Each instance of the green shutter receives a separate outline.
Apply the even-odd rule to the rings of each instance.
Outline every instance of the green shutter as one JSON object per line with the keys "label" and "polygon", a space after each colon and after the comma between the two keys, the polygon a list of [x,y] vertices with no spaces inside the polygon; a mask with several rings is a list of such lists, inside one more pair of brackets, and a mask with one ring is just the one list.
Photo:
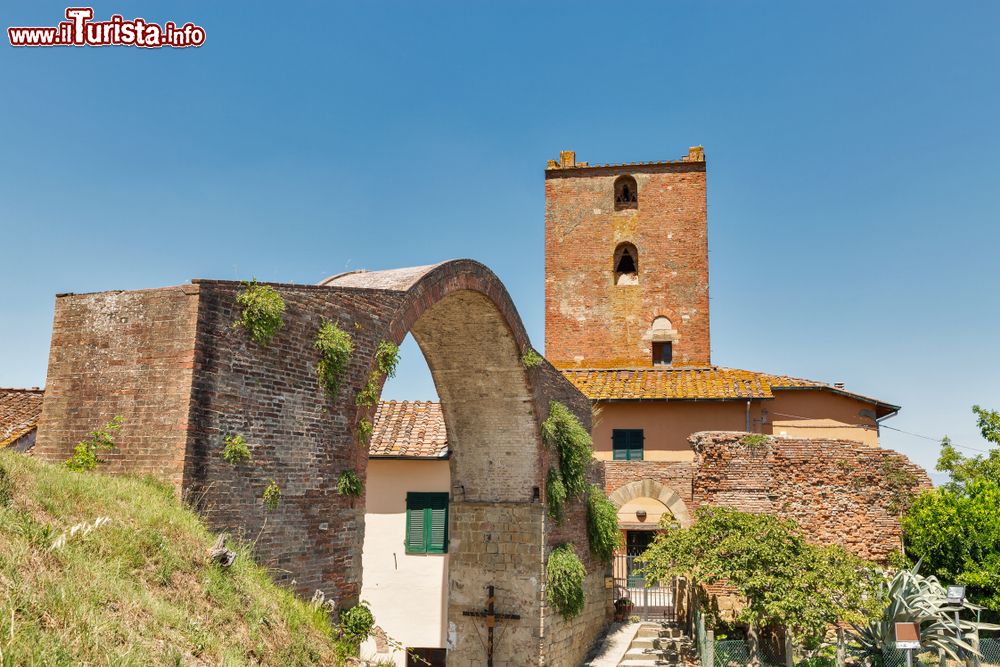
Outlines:
{"label": "green shutter", "polygon": [[613,460],[627,460],[628,456],[628,431],[619,429],[614,429],[612,434],[613,442]]}
{"label": "green shutter", "polygon": [[448,539],[448,493],[409,492],[407,499],[406,553],[433,553],[440,554],[447,553]]}
{"label": "green shutter", "polygon": [[644,431],[641,429],[613,429],[612,435],[613,455],[613,460],[643,460],[643,451]]}

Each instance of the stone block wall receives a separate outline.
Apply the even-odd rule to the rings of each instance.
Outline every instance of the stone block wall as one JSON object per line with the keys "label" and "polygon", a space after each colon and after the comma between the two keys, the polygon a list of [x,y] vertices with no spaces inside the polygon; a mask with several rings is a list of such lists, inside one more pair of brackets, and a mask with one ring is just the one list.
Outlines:
{"label": "stone block wall", "polygon": [[884,563],[891,553],[900,548],[901,530],[898,518],[898,500],[901,495],[931,487],[926,472],[903,455],[891,450],[874,448],[854,441],[768,437],[764,444],[749,446],[742,443],[745,433],[703,432],[690,436],[697,456],[693,482],[694,504],[730,507],[750,512],[764,512],[795,520],[809,541],[819,544],[838,544],[861,557]]}

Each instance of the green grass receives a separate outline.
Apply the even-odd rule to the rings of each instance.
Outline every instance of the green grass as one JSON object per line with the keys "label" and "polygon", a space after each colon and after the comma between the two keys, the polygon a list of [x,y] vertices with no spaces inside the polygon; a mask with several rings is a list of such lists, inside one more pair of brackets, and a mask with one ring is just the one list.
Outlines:
{"label": "green grass", "polygon": [[[247,545],[229,545],[240,553],[236,563],[226,571],[207,560],[214,538],[197,515],[177,502],[172,488],[151,479],[72,472],[64,467],[44,464],[14,452],[0,451],[0,463],[10,482],[9,501],[0,506],[0,665],[337,665],[333,626],[326,612],[274,584],[266,570],[252,562]],[[92,523],[99,517],[110,517],[113,521],[88,533],[67,537],[65,545],[53,550],[52,543],[77,523]]]}

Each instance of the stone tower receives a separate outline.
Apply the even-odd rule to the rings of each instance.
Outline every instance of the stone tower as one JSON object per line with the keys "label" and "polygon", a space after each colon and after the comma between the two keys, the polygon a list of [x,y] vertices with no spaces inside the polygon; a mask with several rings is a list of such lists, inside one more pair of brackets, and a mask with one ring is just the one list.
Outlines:
{"label": "stone tower", "polygon": [[598,165],[576,162],[574,151],[561,151],[559,161],[550,160],[545,173],[546,212],[545,218],[546,305],[545,355],[556,367],[607,368],[710,366],[706,170],[703,148],[694,146],[684,158],[675,161]]}

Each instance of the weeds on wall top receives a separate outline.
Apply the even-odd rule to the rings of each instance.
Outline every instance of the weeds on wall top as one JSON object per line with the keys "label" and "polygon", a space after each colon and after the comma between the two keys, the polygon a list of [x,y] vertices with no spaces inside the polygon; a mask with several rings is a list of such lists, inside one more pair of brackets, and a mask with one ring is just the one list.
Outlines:
{"label": "weeds on wall top", "polygon": [[353,470],[344,470],[339,474],[337,485],[337,493],[342,496],[357,497],[361,496],[363,492],[363,485],[360,479]]}
{"label": "weeds on wall top", "polygon": [[564,620],[569,620],[578,615],[583,611],[585,600],[583,585],[586,575],[586,570],[571,544],[563,544],[555,548],[550,554],[546,568],[546,595],[548,600]]}
{"label": "weeds on wall top", "polygon": [[563,491],[547,488],[546,498],[549,505],[548,512],[559,522],[563,517],[562,504],[568,498],[581,497],[587,490],[587,474],[593,453],[591,437],[573,413],[564,404],[552,400],[549,415],[541,427],[543,441],[546,446],[555,450],[558,455],[558,467],[550,469],[547,479],[550,485],[555,478],[563,485]]}
{"label": "weeds on wall top", "polygon": [[222,456],[223,460],[232,465],[246,464],[251,461],[251,453],[245,439],[240,435],[229,435],[224,438],[224,448],[222,452]]}
{"label": "weeds on wall top", "polygon": [[65,466],[71,470],[78,472],[92,471],[100,463],[105,463],[98,456],[99,450],[110,450],[116,448],[114,437],[121,427],[124,421],[122,416],[118,415],[103,426],[90,433],[89,437],[79,443],[75,446],[73,456],[65,462]]}
{"label": "weeds on wall top", "polygon": [[534,349],[529,347],[522,355],[521,360],[524,367],[530,369],[542,363],[543,357],[537,353]]}
{"label": "weeds on wall top", "polygon": [[264,508],[268,511],[274,511],[280,503],[282,495],[280,487],[274,479],[270,479],[268,484],[263,491],[262,497]]}
{"label": "weeds on wall top", "polygon": [[587,533],[591,553],[597,558],[604,562],[610,562],[615,550],[621,546],[621,532],[618,525],[617,508],[606,496],[601,488],[597,485],[592,485],[588,493],[587,516]]}
{"label": "weeds on wall top", "polygon": [[314,347],[320,354],[320,358],[317,363],[317,372],[318,380],[331,398],[335,399],[339,391],[341,381],[345,372],[354,349],[353,341],[351,335],[339,328],[337,324],[325,319],[318,332]]}
{"label": "weeds on wall top", "polygon": [[244,288],[237,294],[236,301],[242,310],[239,318],[234,325],[243,327],[254,341],[262,345],[267,345],[284,325],[283,315],[285,311],[285,304],[280,294],[271,286],[258,283],[254,278],[251,282],[243,282]]}
{"label": "weeds on wall top", "polygon": [[767,445],[769,441],[769,439],[767,435],[756,433],[749,433],[741,437],[740,443],[752,451],[755,451]]}

